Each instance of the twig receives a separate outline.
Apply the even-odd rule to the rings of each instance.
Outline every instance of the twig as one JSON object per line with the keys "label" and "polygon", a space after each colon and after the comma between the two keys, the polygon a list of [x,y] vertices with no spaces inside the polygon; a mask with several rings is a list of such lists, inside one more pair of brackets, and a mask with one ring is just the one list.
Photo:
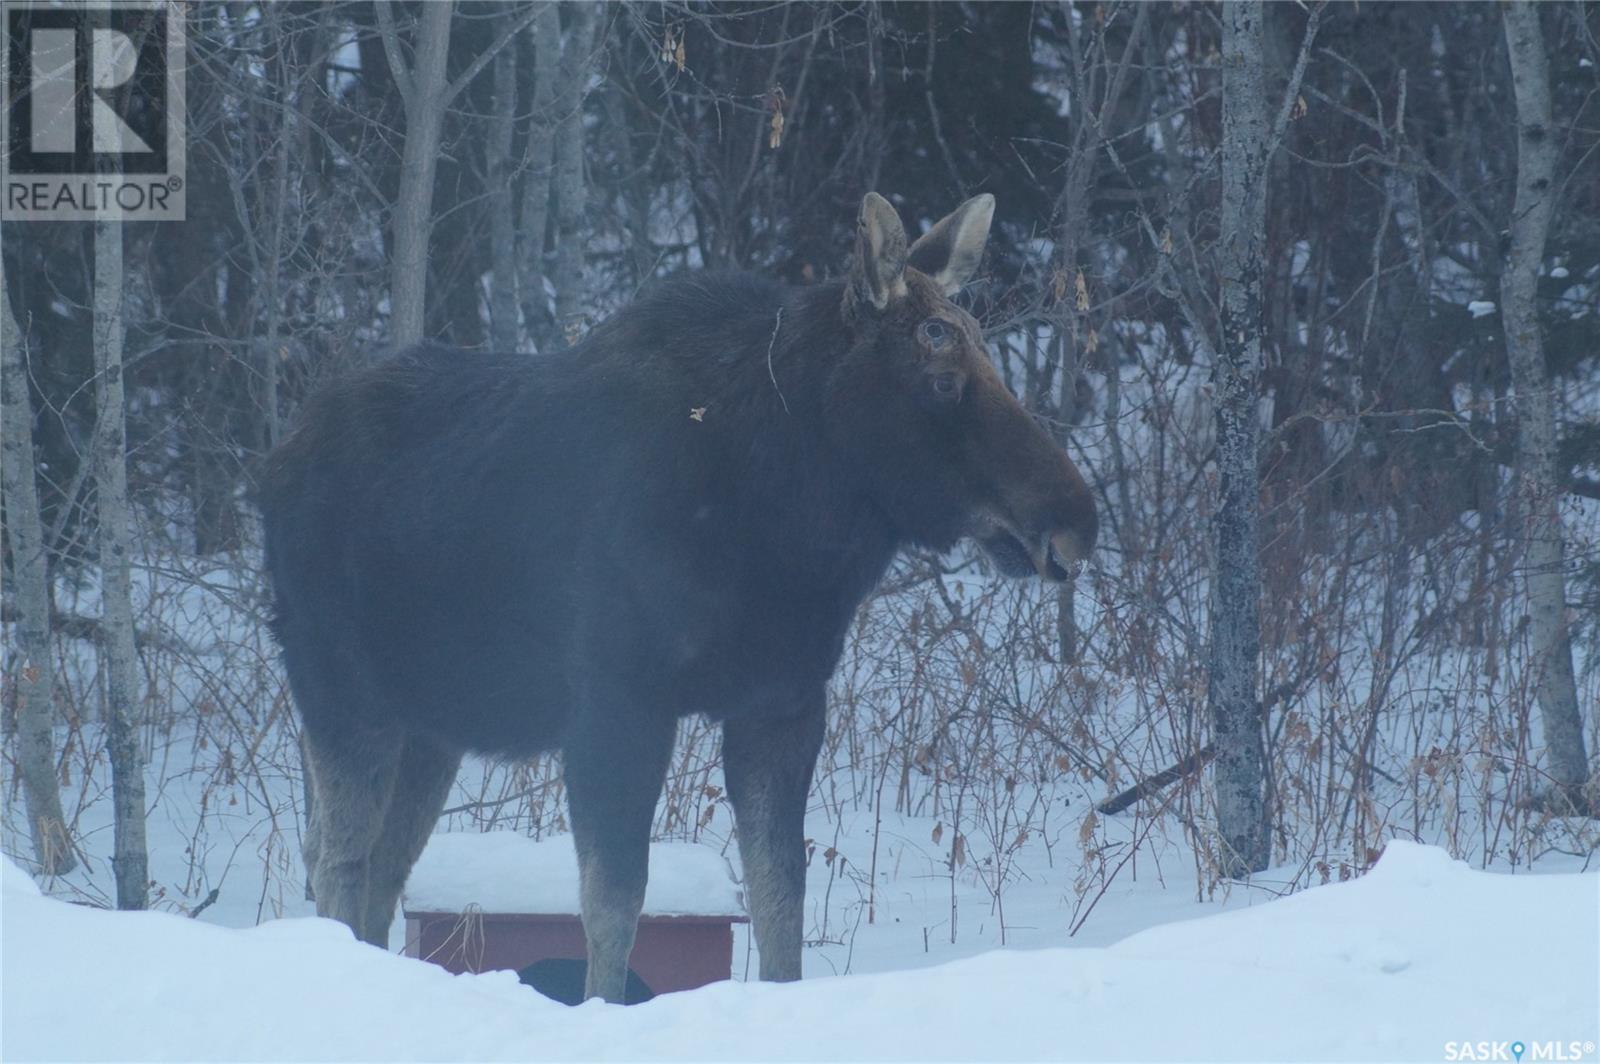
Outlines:
{"label": "twig", "polygon": [[212,905],[218,900],[220,887],[213,887],[205,898],[188,914],[191,919],[195,919],[206,909]]}
{"label": "twig", "polygon": [[774,326],[767,351],[767,366],[772,384],[779,397],[786,415],[790,413],[786,400],[776,379],[773,363],[773,353],[780,329],[783,315],[783,308],[780,304],[776,312]]}

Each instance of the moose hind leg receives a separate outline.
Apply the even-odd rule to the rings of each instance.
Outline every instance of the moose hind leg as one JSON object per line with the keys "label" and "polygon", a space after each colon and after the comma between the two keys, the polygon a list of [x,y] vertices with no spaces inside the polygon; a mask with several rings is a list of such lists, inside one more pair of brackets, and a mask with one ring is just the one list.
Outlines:
{"label": "moose hind leg", "polygon": [[410,871],[421,854],[445,804],[463,756],[424,737],[412,735],[405,740],[391,797],[383,818],[382,829],[372,849],[363,939],[386,947],[395,909]]}
{"label": "moose hind leg", "polygon": [[723,752],[725,777],[735,817],[747,899],[760,958],[760,979],[772,981],[794,981],[801,977],[806,861],[804,838],[806,804],[826,722],[820,693],[795,716],[775,719],[758,716],[730,720],[724,725]]}
{"label": "moose hind leg", "polygon": [[307,901],[315,901],[313,881],[320,851],[320,833],[316,816],[316,800],[314,790],[314,775],[311,769],[308,741],[302,731],[299,744],[302,768],[303,795],[305,814],[305,830],[302,841],[302,861],[305,873],[304,896]]}
{"label": "moose hind leg", "polygon": [[650,829],[676,732],[674,721],[622,720],[584,725],[564,745],[564,771],[580,874],[580,902],[588,956],[585,998],[600,997],[612,1003],[624,1003],[628,960],[632,952],[646,888]]}
{"label": "moose hind leg", "polygon": [[312,775],[315,798],[311,879],[318,915],[345,922],[363,941],[373,941],[366,932],[371,853],[383,827],[383,815],[390,801],[400,760],[402,737],[395,731],[356,728],[325,728],[304,733],[308,770]]}

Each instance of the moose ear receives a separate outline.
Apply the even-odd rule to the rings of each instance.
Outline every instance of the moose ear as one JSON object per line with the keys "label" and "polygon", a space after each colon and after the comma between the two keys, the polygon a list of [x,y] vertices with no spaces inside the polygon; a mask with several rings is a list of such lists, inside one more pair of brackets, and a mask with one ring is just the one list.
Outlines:
{"label": "moose ear", "polygon": [[883,197],[874,192],[868,192],[863,200],[858,218],[856,248],[850,271],[850,286],[854,297],[868,301],[880,311],[893,299],[903,296],[907,291],[903,273],[907,258],[906,235],[898,213]]}
{"label": "moose ear", "polygon": [[975,273],[982,257],[992,220],[995,203],[992,194],[984,193],[969,199],[935,225],[912,245],[908,254],[908,263],[934,281],[948,297],[959,290]]}

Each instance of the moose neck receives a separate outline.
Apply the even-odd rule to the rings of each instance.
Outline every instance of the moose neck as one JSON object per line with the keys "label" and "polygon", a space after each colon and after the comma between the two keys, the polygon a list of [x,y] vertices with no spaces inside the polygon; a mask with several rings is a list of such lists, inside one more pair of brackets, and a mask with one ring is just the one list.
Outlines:
{"label": "moose neck", "polygon": [[851,340],[842,320],[843,285],[828,284],[781,290],[781,300],[766,309],[773,328],[766,346],[741,358],[742,386],[752,398],[742,411],[750,441],[739,490],[751,499],[742,508],[747,532],[766,541],[798,578],[834,586],[857,600],[875,585],[901,544],[889,520],[871,498],[856,469],[829,446],[826,431],[828,382],[848,353]]}

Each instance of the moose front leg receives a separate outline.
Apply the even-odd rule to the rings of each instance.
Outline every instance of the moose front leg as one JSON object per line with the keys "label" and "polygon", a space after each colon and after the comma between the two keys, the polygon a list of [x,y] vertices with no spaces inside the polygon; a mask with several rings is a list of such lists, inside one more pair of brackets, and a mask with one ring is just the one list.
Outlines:
{"label": "moose front leg", "polygon": [[564,772],[580,875],[580,903],[588,957],[585,998],[600,997],[612,1003],[624,1003],[628,965],[645,896],[651,822],[672,750],[676,724],[670,717],[660,720],[606,713],[589,713],[563,746]]}
{"label": "moose front leg", "polygon": [[794,981],[801,977],[806,861],[804,841],[804,821],[810,787],[825,728],[824,697],[820,691],[800,705],[794,715],[775,719],[759,714],[727,721],[724,728],[723,751],[725,777],[735,815],[747,897],[760,956],[760,978],[770,981]]}

